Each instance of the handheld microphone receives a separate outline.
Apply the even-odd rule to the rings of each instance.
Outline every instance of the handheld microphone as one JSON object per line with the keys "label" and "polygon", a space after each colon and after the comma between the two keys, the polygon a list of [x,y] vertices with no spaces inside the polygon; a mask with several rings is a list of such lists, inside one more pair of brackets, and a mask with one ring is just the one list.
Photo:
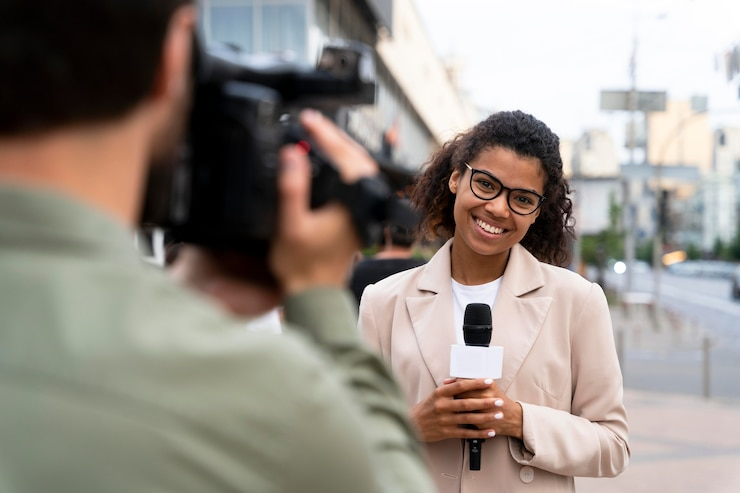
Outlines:
{"label": "handheld microphone", "polygon": [[[492,317],[490,305],[482,303],[471,303],[466,306],[463,325],[463,335],[466,346],[480,346],[485,347],[489,346],[492,334]],[[486,439],[479,439],[468,439],[470,460],[469,467],[470,470],[480,470],[480,463],[483,443]]]}

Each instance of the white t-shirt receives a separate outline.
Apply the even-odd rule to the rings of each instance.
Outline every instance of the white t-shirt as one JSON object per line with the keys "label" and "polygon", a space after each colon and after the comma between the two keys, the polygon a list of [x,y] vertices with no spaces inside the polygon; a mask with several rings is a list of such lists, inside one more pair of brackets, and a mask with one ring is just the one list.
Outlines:
{"label": "white t-shirt", "polygon": [[464,319],[464,314],[466,306],[470,303],[488,303],[492,310],[500,286],[502,277],[493,281],[479,285],[463,285],[452,279],[453,309],[453,318],[457,343],[461,345],[465,344],[462,327]]}
{"label": "white t-shirt", "polygon": [[278,334],[282,332],[281,308],[275,308],[246,322],[246,328],[251,331],[260,332],[269,332]]}

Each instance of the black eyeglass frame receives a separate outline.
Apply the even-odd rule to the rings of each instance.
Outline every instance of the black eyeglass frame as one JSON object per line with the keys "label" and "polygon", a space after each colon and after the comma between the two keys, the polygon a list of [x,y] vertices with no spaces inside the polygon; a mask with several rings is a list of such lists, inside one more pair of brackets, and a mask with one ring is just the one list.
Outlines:
{"label": "black eyeglass frame", "polygon": [[[500,196],[503,191],[507,191],[507,205],[511,211],[518,215],[525,216],[532,214],[538,210],[547,197],[530,190],[506,187],[499,179],[487,171],[473,168],[467,163],[463,163],[471,172],[469,183],[470,188],[472,193],[478,198],[485,201],[490,201]],[[538,198],[538,202],[534,209],[530,212],[525,213],[519,212],[513,208],[510,202],[511,193],[516,191],[532,194]],[[476,192],[473,185],[473,178],[476,173],[481,173],[493,181],[500,185],[499,191],[493,196],[489,198],[480,197]]]}

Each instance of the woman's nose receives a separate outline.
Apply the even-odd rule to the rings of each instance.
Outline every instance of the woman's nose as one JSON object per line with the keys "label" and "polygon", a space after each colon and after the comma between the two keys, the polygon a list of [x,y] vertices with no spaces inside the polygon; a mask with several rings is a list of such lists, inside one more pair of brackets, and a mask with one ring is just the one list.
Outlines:
{"label": "woman's nose", "polygon": [[492,214],[497,217],[509,217],[511,211],[508,204],[507,191],[503,190],[498,196],[491,200],[487,201],[485,206],[486,210]]}

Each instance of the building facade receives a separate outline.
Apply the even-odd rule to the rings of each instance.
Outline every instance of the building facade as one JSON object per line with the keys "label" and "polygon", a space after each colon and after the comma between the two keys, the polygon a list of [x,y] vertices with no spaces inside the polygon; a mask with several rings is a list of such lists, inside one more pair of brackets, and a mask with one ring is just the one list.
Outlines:
{"label": "building facade", "polygon": [[705,250],[710,251],[718,239],[726,244],[732,241],[737,233],[740,203],[738,196],[738,183],[740,179],[740,128],[722,128],[715,131],[713,135],[713,152],[711,166],[704,179],[700,188],[702,221],[704,225],[701,245]]}
{"label": "building facade", "polygon": [[304,66],[314,65],[321,47],[327,42],[338,39],[358,41],[374,48],[376,88],[374,105],[351,107],[336,118],[338,123],[373,154],[395,167],[413,174],[442,143],[446,137],[471,125],[464,101],[446,73],[442,63],[433,51],[411,0],[201,0],[201,31],[207,43],[226,43],[236,47],[246,54],[275,54]]}
{"label": "building facade", "polygon": [[667,165],[690,166],[696,167],[703,175],[710,170],[712,160],[713,140],[707,111],[705,98],[696,97],[692,100],[667,100],[665,111],[659,112],[650,112],[648,118],[648,162],[657,165]]}

